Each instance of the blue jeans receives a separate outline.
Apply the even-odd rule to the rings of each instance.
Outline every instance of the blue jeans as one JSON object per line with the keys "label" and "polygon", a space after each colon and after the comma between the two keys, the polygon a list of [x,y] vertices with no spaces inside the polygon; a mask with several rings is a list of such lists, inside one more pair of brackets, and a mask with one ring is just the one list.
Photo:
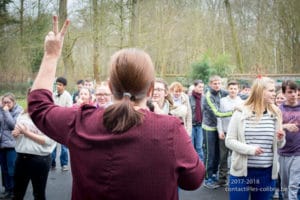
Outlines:
{"label": "blue jeans", "polygon": [[1,167],[2,179],[3,185],[5,189],[5,191],[10,192],[12,192],[14,187],[14,173],[16,156],[16,152],[14,148],[4,148],[0,150],[0,163]]}
{"label": "blue jeans", "polygon": [[204,161],[203,144],[203,133],[201,125],[193,125],[192,129],[192,133],[191,137],[192,143],[195,149],[198,154],[201,161]]}
{"label": "blue jeans", "polygon": [[[68,148],[66,146],[62,145],[61,144],[60,160],[60,162],[61,166],[68,165]],[[51,155],[52,157],[52,161],[51,166],[54,167],[56,166],[56,154],[57,146],[52,153]]]}
{"label": "blue jeans", "polygon": [[[299,189],[297,194],[298,200],[300,200],[300,191]],[[300,187],[300,184],[299,185]]]}
{"label": "blue jeans", "polygon": [[272,167],[268,167],[270,168],[248,168],[248,174],[245,178],[244,176],[240,177],[230,175],[229,180],[229,199],[232,200],[247,200],[249,199],[249,195],[251,192],[251,200],[267,200],[272,199],[272,196],[275,189],[275,180],[272,180],[271,176],[272,174]]}
{"label": "blue jeans", "polygon": [[220,157],[219,152],[219,143],[218,132],[216,131],[212,131],[204,130],[203,128],[203,138],[204,142],[203,143],[204,157],[204,161],[206,169],[206,179],[211,179],[213,175],[213,174],[217,174],[218,170],[219,160]]}

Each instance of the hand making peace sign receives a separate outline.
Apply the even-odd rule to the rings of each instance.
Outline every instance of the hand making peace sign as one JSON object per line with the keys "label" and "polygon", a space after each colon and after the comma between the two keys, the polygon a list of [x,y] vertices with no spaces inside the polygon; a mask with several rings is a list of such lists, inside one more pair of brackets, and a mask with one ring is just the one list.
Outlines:
{"label": "hand making peace sign", "polygon": [[59,59],[58,58],[60,57],[63,45],[64,37],[65,34],[70,23],[71,22],[67,19],[64,23],[60,31],[58,33],[58,18],[57,16],[53,16],[53,30],[48,33],[48,34],[45,38],[44,46],[45,56],[55,58]]}

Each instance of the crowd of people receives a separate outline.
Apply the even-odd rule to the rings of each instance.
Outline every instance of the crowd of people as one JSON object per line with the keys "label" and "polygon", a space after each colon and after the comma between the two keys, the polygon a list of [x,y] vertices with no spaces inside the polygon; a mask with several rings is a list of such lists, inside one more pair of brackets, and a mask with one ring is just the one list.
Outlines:
{"label": "crowd of people", "polygon": [[33,187],[33,195],[35,199],[46,199],[45,192],[49,170],[56,170],[56,147],[61,146],[60,165],[62,171],[67,171],[71,167],[73,176],[72,199],[178,199],[179,188],[193,191],[202,185],[211,190],[221,187],[227,188],[229,200],[249,200],[270,200],[278,194],[278,198],[295,200],[299,199],[300,177],[300,118],[299,87],[293,80],[285,80],[279,89],[271,78],[258,76],[251,86],[242,88],[237,80],[229,80],[226,86],[222,85],[222,78],[217,75],[211,76],[207,85],[201,80],[195,80],[188,91],[179,81],[168,83],[161,78],[156,78],[152,60],[146,52],[138,49],[122,49],[111,56],[109,80],[97,84],[91,79],[77,80],[77,90],[71,94],[67,90],[67,79],[63,77],[55,77],[57,62],[60,57],[64,36],[70,21],[65,22],[62,29],[58,31],[58,20],[56,15],[53,19],[53,30],[45,37],[45,52],[38,75],[28,93],[28,108],[21,108],[16,102],[16,98],[11,92],[1,96],[0,113],[0,159],[2,182],[5,191],[0,195],[0,199],[23,199],[30,180]]}

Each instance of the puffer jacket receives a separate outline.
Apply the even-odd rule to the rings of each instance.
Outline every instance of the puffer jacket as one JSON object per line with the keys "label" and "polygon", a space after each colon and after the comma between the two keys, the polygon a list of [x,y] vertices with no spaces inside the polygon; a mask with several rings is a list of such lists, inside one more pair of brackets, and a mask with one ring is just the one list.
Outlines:
{"label": "puffer jacket", "polygon": [[14,148],[15,146],[16,141],[15,140],[11,133],[14,128],[15,128],[16,120],[19,115],[23,110],[20,106],[16,104],[11,111],[4,111],[2,107],[0,107],[0,148]]}

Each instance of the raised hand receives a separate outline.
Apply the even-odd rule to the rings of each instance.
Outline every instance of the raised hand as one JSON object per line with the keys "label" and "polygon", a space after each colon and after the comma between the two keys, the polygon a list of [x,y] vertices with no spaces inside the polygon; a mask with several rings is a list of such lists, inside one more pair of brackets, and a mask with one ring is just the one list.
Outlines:
{"label": "raised hand", "polygon": [[9,111],[9,107],[5,104],[3,107],[4,112],[5,111]]}
{"label": "raised hand", "polygon": [[70,23],[71,22],[67,19],[64,23],[63,26],[59,32],[58,29],[58,18],[57,16],[53,16],[53,30],[48,33],[48,34],[45,38],[44,46],[45,56],[53,58],[59,58],[61,54],[62,48],[63,46],[64,36]]}

